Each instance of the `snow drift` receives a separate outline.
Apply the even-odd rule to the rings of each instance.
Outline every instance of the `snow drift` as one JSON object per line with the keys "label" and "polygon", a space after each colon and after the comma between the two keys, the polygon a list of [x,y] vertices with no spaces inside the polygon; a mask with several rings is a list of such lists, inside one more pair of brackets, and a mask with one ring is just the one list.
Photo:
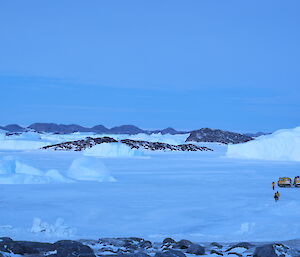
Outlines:
{"label": "snow drift", "polygon": [[116,180],[111,176],[110,175],[107,169],[100,159],[95,158],[91,157],[83,157],[81,158],[75,159],[72,163],[70,168],[67,173],[68,177],[77,180],[95,181],[102,182],[112,182]]}
{"label": "snow drift", "polygon": [[142,152],[134,149],[132,149],[128,146],[124,144],[120,143],[103,143],[93,146],[92,148],[84,150],[84,155],[90,156],[109,157],[125,157],[142,156],[143,154]]}
{"label": "snow drift", "polygon": [[39,184],[60,183],[64,183],[71,182],[71,180],[63,176],[59,171],[55,170],[51,170],[44,172],[36,168],[26,164],[17,160],[12,157],[8,156],[3,158],[0,162],[0,184]]}
{"label": "snow drift", "polygon": [[227,157],[234,158],[260,159],[263,160],[288,161],[300,161],[300,127],[292,129],[277,130],[274,134],[258,137],[256,140],[241,144],[235,145],[229,145],[227,152]]}

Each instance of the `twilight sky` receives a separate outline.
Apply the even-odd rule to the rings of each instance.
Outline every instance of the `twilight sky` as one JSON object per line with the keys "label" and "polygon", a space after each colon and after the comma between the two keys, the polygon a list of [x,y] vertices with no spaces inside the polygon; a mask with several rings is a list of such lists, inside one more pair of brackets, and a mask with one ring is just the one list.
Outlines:
{"label": "twilight sky", "polygon": [[26,125],[35,122],[77,123],[83,125],[102,124],[109,127],[122,124],[131,124],[150,129],[170,126],[180,129],[195,129],[203,127],[219,128],[243,132],[265,131],[300,126],[300,0],[294,0],[180,0],[114,0],[106,1],[98,0],[78,1],[28,0],[24,1],[4,0],[0,2],[0,95],[1,125],[12,123]]}

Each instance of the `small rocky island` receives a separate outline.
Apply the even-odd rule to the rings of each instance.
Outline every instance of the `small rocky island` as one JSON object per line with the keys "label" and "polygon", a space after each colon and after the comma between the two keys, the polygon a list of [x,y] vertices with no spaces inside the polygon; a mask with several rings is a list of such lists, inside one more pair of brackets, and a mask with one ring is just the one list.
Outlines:
{"label": "small rocky island", "polygon": [[66,142],[61,143],[47,146],[40,148],[42,149],[55,150],[55,151],[62,150],[71,151],[69,150],[78,151],[82,151],[86,149],[90,148],[96,145],[104,143],[120,143],[125,144],[132,149],[138,149],[154,151],[194,151],[192,152],[199,151],[214,151],[207,147],[192,145],[194,144],[187,144],[175,145],[159,142],[153,142],[137,140],[127,139],[119,140],[119,141],[113,138],[109,137],[101,137],[97,138],[87,137],[86,139]]}

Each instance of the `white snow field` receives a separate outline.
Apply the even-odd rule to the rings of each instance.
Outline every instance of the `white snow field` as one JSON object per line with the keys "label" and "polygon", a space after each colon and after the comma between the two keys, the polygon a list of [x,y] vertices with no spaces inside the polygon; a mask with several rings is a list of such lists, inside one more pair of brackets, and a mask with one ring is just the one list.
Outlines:
{"label": "white snow field", "polygon": [[[81,152],[74,152],[35,150],[0,150],[0,159],[14,159],[35,169],[22,167],[22,171],[39,172],[58,171],[65,177],[71,176],[69,172],[73,173],[73,178],[85,179],[74,183],[18,184],[0,184],[0,236],[8,236],[18,240],[54,241],[60,239],[69,239],[134,236],[159,241],[166,237],[172,237],[178,240],[184,238],[197,242],[214,241],[261,241],[294,239],[300,237],[300,188],[292,188],[280,189],[281,197],[277,203],[274,202],[271,183],[281,176],[295,177],[300,174],[300,166],[298,162],[278,161],[244,160],[225,158],[227,146],[205,144],[217,151],[211,152],[144,152],[150,158],[122,158],[86,156]],[[98,181],[86,180],[80,171],[84,171],[88,168],[88,178],[92,177]],[[101,175],[106,172],[116,180],[113,184],[109,178],[101,179]],[[173,138],[168,134],[165,140]],[[46,140],[51,141],[49,134]],[[10,170],[15,171],[14,165]],[[179,141],[176,135],[174,140]]]}
{"label": "white snow field", "polygon": [[243,144],[233,145],[229,145],[227,153],[227,156],[233,158],[240,158],[255,159],[268,160],[291,161],[300,161],[300,127],[297,127],[293,129],[285,129],[277,131],[271,135],[267,135],[259,137],[255,140]]}

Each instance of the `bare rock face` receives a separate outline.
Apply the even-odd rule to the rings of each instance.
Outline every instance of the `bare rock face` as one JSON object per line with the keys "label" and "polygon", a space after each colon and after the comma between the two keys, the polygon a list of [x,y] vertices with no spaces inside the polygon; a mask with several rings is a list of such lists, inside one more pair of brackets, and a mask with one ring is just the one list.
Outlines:
{"label": "bare rock face", "polygon": [[129,146],[130,148],[135,149],[142,149],[154,151],[160,150],[167,151],[165,150],[172,151],[212,151],[212,150],[206,147],[201,147],[191,144],[173,145],[165,143],[157,142],[140,141],[138,140],[125,139],[119,141]]}
{"label": "bare rock face", "polygon": [[186,142],[192,141],[197,142],[214,142],[226,144],[235,144],[244,143],[253,140],[253,138],[249,136],[246,135],[233,132],[226,131],[220,130],[215,130],[208,128],[203,128],[203,129],[192,131],[189,136],[186,140]]}

